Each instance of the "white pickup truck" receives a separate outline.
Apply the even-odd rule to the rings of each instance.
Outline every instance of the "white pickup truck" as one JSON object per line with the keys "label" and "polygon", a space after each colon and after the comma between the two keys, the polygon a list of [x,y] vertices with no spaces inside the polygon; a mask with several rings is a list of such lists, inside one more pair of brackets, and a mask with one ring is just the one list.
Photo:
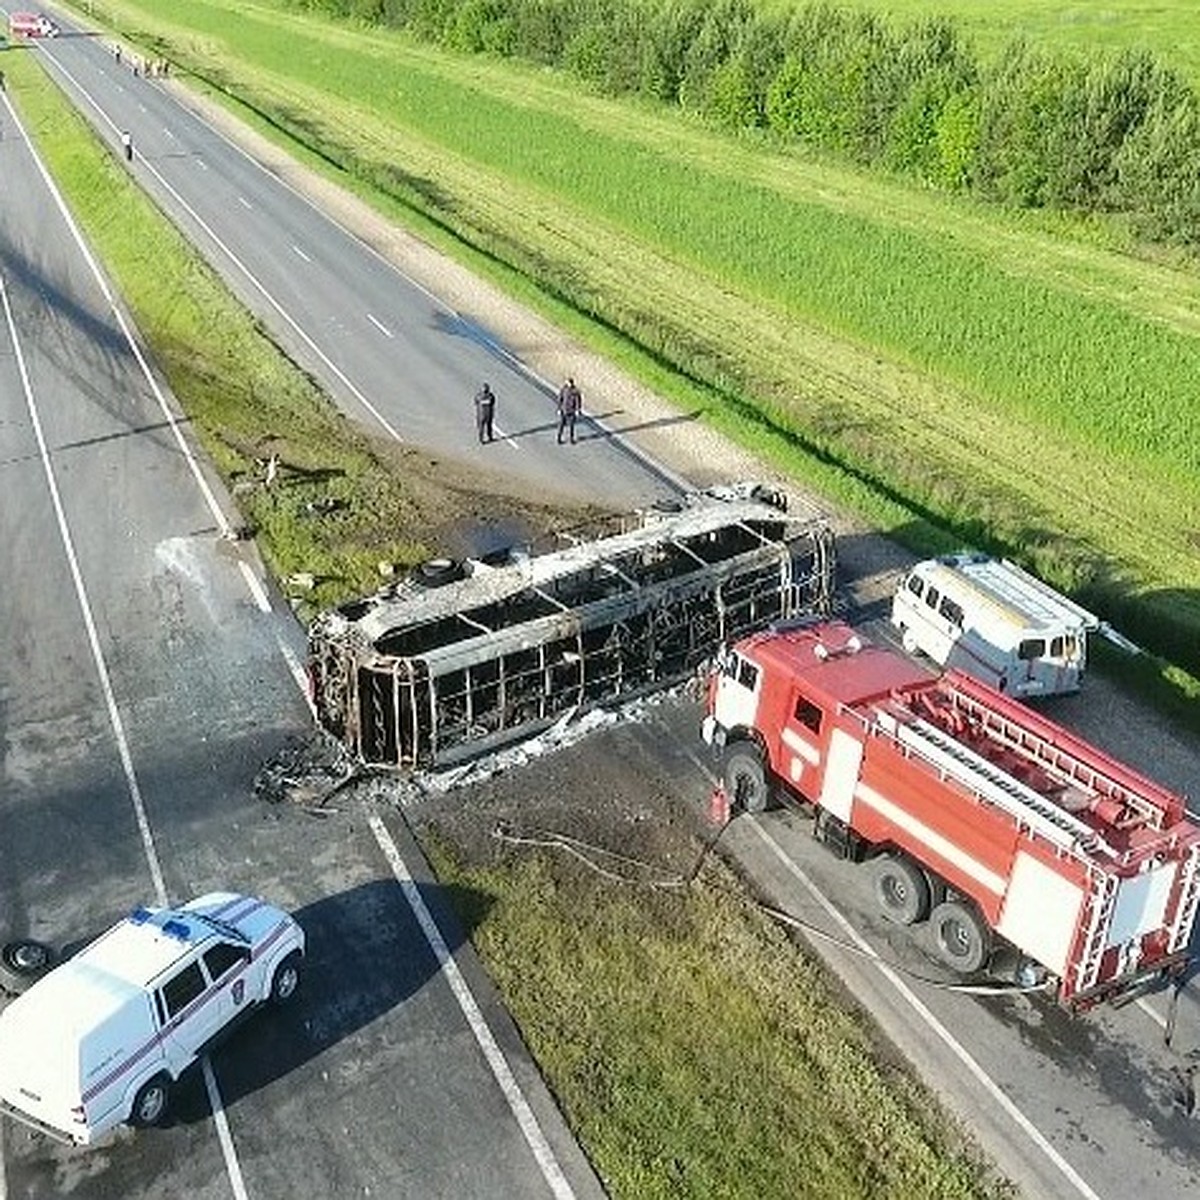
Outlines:
{"label": "white pickup truck", "polygon": [[235,1019],[265,1002],[290,1000],[298,985],[305,946],[304,932],[290,915],[252,896],[213,892],[177,908],[139,908],[74,956],[40,978],[0,1013],[0,1110],[60,1140],[86,1146],[122,1122],[146,1127],[161,1123],[169,1109],[171,1085]]}

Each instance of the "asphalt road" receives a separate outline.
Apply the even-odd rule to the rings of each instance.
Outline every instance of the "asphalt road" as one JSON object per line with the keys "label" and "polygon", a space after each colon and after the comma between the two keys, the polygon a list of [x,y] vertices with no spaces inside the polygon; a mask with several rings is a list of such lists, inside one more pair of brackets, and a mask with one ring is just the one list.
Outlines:
{"label": "asphalt road", "polygon": [[[487,331],[406,277],[174,99],[169,90],[117,63],[97,37],[66,37],[40,47],[66,91],[116,151],[123,130],[133,137],[135,177],[194,240],[238,296],[259,313],[290,353],[317,377],[348,413],[387,436],[522,476],[534,494],[544,489],[628,507],[658,496],[678,482],[637,455],[599,420],[587,416],[579,425],[580,446],[558,448],[555,399],[561,380],[542,380]],[[473,396],[485,379],[497,394],[497,442],[480,448],[475,434]]]}
{"label": "asphalt road", "polygon": [[[115,147],[120,128],[135,130],[136,174],[196,237],[234,286],[350,412],[378,428],[434,448],[511,456],[495,461],[547,486],[630,502],[660,491],[664,480],[605,435],[570,461],[554,454],[550,381],[537,381],[488,337],[403,278],[171,100],[152,80],[134,80],[89,39],[64,39],[48,49],[76,100]],[[895,1040],[1031,1197],[1184,1196],[1199,1183],[1196,1123],[1181,1109],[1176,1075],[1200,1049],[1200,1018],[1190,990],[1179,1001],[1173,1050],[1162,1045],[1167,997],[1071,1019],[1038,1000],[968,996],[921,980],[931,969],[919,946],[875,918],[863,878],[813,845],[798,817],[785,813],[735,823],[726,837],[779,904],[849,941],[860,935],[898,964],[887,972],[821,938],[816,941]],[[144,584],[150,570],[110,561],[132,518],[120,513],[115,530],[97,528],[109,489],[139,488],[109,462],[97,482],[80,481],[100,603],[109,595],[111,647],[129,693],[129,720],[149,747],[146,791],[170,887],[214,877],[236,884],[248,879],[332,930],[344,922],[370,939],[378,885],[394,894],[362,829],[348,816],[315,834],[295,812],[265,812],[245,798],[246,779],[269,743],[305,722],[275,649],[264,649],[260,671],[279,691],[224,668],[240,625],[226,613],[213,671],[231,724],[225,744],[180,744],[177,728],[204,728],[203,716],[173,728],[166,722],[189,708],[190,673],[144,643],[146,629],[164,627],[172,593],[204,622],[194,591],[169,571],[158,595]],[[62,579],[27,602],[3,588],[0,603],[19,656],[2,668],[6,744],[22,748],[0,812],[31,867],[0,865],[0,893],[17,918],[36,915],[33,933],[75,928],[148,889],[139,837],[111,731],[95,712],[95,670],[78,644],[78,603]],[[402,1116],[421,1110],[377,1063],[401,1061],[404,1086],[445,1089],[460,1099],[477,1091],[435,1056],[408,1058],[398,1029],[436,980],[418,969],[416,983],[401,975],[364,1001],[324,993],[315,1011],[350,1010],[328,1043],[319,1015],[310,1036],[319,1048],[281,1072],[270,1055],[246,1077],[219,1056],[218,1079],[230,1079],[234,1141],[255,1166],[251,1196],[338,1171],[417,1170],[403,1150],[381,1160],[379,1120],[392,1117],[397,1137],[411,1132]],[[1100,679],[1055,714],[1174,786],[1189,787],[1198,775],[1196,748],[1172,735]],[[194,1178],[170,1175],[181,1148],[211,1149],[208,1124],[198,1121],[122,1148],[104,1167],[137,1195],[172,1194]],[[694,713],[665,709],[659,727],[635,727],[612,737],[645,739],[644,753],[659,756],[682,793],[702,805],[709,785],[695,751]],[[101,462],[155,439],[177,458],[152,409],[131,416],[121,405],[120,418],[59,432],[62,448],[83,441]],[[234,597],[240,584],[227,559],[202,557],[212,516],[180,513],[181,526],[141,530],[149,547],[181,536]],[[81,836],[67,859],[86,881],[65,897],[54,832],[62,821],[107,831],[105,847],[88,869]],[[501,394],[500,425],[511,437],[484,451],[472,447],[469,397],[483,377]],[[358,1129],[349,1093],[360,1077],[385,1090],[353,1155],[340,1160],[335,1142]],[[102,333],[60,352],[61,374],[91,380],[84,366],[124,357]],[[52,576],[51,537],[5,505],[3,525]],[[6,470],[38,475],[18,416],[0,426]],[[50,1179],[54,1162],[9,1146],[10,1179]],[[123,392],[91,381],[78,404],[101,408]],[[271,1141],[299,1127],[312,1137],[316,1166],[292,1137],[285,1155]],[[331,1084],[345,1089],[336,1119],[320,1117]],[[60,643],[41,649],[25,645],[61,619]],[[70,298],[78,326],[107,322]],[[5,273],[33,272],[8,252],[7,203]],[[249,840],[247,854],[228,855],[232,829]],[[260,647],[295,635],[273,630],[247,642]],[[180,622],[179,643],[193,652],[191,616]],[[75,732],[68,744],[51,732],[56,723]],[[26,803],[9,805],[10,788],[25,789]],[[454,1126],[443,1119],[428,1126],[441,1138]],[[0,387],[10,395],[6,353]],[[428,1169],[451,1171],[433,1154]],[[226,1185],[197,1169],[206,1186]],[[266,615],[240,611],[248,625]]]}
{"label": "asphalt road", "polygon": [[136,1136],[126,1130],[89,1152],[66,1149],[9,1121],[0,1121],[0,1197],[285,1197],[298,1196],[595,1197],[600,1191],[401,822],[348,813],[318,819],[256,798],[251,786],[264,760],[311,727],[299,666],[304,641],[286,605],[277,603],[250,548],[220,536],[229,526],[227,499],[196,459],[174,406],[149,373],[6,103],[1,101],[0,184],[0,616],[5,652],[0,658],[0,937],[35,936],[60,947],[92,936],[140,901],[182,900],[219,887],[258,892],[294,911],[310,937],[305,978],[293,1008],[250,1021],[181,1082],[168,1128]]}

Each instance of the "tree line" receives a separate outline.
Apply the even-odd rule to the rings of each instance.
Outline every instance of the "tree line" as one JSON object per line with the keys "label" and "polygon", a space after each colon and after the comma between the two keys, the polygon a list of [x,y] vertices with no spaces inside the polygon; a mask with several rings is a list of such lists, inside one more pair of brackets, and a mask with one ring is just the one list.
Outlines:
{"label": "tree line", "polygon": [[398,28],[454,51],[516,58],[568,71],[609,95],[636,94],[689,110],[726,129],[760,129],[860,163],[906,173],[927,183],[1015,206],[1120,214],[1145,238],[1190,245],[1200,243],[1200,96],[1185,80],[1145,51],[1127,50],[1085,59],[1015,41],[985,65],[951,20],[929,19],[900,25],[866,12],[821,4],[765,10],[754,0],[284,0],[291,7]]}

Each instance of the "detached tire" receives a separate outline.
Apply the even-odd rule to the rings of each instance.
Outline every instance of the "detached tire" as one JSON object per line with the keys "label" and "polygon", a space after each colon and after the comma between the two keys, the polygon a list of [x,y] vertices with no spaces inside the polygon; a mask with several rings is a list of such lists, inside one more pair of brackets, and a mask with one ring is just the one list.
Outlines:
{"label": "detached tire", "polygon": [[928,881],[923,871],[907,858],[883,854],[872,862],[872,886],[878,908],[886,919],[902,926],[910,926],[923,920],[929,915],[931,895]]}
{"label": "detached tire", "polygon": [[283,1005],[289,1002],[295,994],[300,982],[300,956],[292,952],[275,969],[271,982],[270,997],[271,1004]]}
{"label": "detached tire", "polygon": [[136,1094],[131,1109],[128,1123],[135,1128],[150,1128],[160,1125],[165,1119],[170,1107],[170,1080],[164,1075],[158,1075],[142,1085]]}
{"label": "detached tire", "polygon": [[465,565],[459,561],[447,558],[437,558],[418,564],[411,573],[410,578],[420,586],[432,588],[439,587],[464,578],[466,573]]}
{"label": "detached tire", "polygon": [[756,746],[748,742],[738,742],[727,748],[723,762],[723,782],[731,807],[750,813],[763,813],[769,806],[770,792],[762,756]]}
{"label": "detached tire", "polygon": [[19,939],[4,944],[0,949],[0,989],[14,995],[24,992],[39,978],[48,972],[54,964],[54,951],[49,945],[30,939]]}
{"label": "detached tire", "polygon": [[938,905],[931,914],[930,923],[938,956],[948,966],[961,974],[971,974],[980,970],[987,960],[990,949],[990,931],[972,907],[962,901],[950,900]]}

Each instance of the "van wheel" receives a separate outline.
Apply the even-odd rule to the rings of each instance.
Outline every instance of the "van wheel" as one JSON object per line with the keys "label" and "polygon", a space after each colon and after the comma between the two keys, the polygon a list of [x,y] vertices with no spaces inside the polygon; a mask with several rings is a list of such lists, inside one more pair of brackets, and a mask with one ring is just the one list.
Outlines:
{"label": "van wheel", "polygon": [[15,995],[24,991],[52,967],[54,960],[54,950],[46,944],[30,939],[18,939],[0,946],[0,989]]}
{"label": "van wheel", "polygon": [[930,922],[938,955],[944,963],[959,973],[970,974],[980,970],[987,959],[990,948],[990,932],[970,905],[956,900],[948,900],[938,905],[931,914]]}
{"label": "van wheel", "polygon": [[877,904],[884,917],[897,924],[909,926],[925,919],[930,909],[930,888],[924,872],[908,859],[890,855],[882,855],[872,861],[873,889]]}
{"label": "van wheel", "polygon": [[160,1074],[141,1086],[135,1097],[128,1122],[136,1128],[147,1128],[156,1126],[162,1123],[168,1111],[170,1098],[170,1083],[166,1076]]}
{"label": "van wheel", "polygon": [[904,650],[911,655],[915,655],[918,651],[918,643],[916,635],[912,630],[906,627],[901,627],[901,639]]}
{"label": "van wheel", "polygon": [[293,997],[300,980],[300,956],[292,952],[276,968],[272,978],[270,996],[272,1003],[285,1004]]}
{"label": "van wheel", "polygon": [[726,751],[723,767],[723,780],[726,793],[732,806],[749,813],[761,813],[767,809],[769,801],[769,787],[766,779],[762,755],[751,742],[736,742]]}

